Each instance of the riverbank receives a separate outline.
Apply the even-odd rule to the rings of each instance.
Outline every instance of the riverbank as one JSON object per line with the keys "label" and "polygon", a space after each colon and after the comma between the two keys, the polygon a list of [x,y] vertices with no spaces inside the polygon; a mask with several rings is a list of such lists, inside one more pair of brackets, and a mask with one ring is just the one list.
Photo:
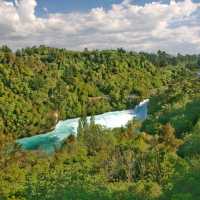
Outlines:
{"label": "riverbank", "polygon": [[[28,150],[35,150],[40,149],[46,152],[50,153],[54,151],[55,151],[55,149],[59,148],[62,142],[63,141],[70,135],[75,135],[77,134],[77,130],[80,118],[73,118],[75,119],[70,119],[62,121],[59,121],[58,123],[53,131],[47,133],[34,136],[17,140],[17,143],[20,144],[23,149]],[[143,101],[133,109],[129,110],[110,112],[94,116],[95,122],[95,123],[100,125],[106,128],[117,128],[125,126],[128,122],[135,118],[139,120],[143,120],[146,119],[147,115],[148,108],[147,108],[149,100],[147,99]],[[91,116],[87,117],[87,121],[89,122],[91,117],[89,117]]]}

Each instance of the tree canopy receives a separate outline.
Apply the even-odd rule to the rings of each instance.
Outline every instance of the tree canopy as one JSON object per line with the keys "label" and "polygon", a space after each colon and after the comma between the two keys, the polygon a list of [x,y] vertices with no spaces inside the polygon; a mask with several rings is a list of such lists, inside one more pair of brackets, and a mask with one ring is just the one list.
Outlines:
{"label": "tree canopy", "polygon": [[[23,49],[14,52],[4,45],[0,50],[0,200],[33,200],[37,199],[46,200],[91,200],[95,199],[104,200],[200,200],[200,194],[200,102],[200,83],[197,74],[199,68],[200,55],[181,55],[173,56],[161,51],[155,54],[130,52],[120,49],[116,50],[90,51],[76,52],[42,46]],[[53,154],[48,155],[40,150],[26,151],[15,143],[15,139],[40,133],[52,129],[59,119],[71,118],[81,116],[79,123],[77,137],[71,135],[63,143],[60,149]],[[130,121],[127,126],[110,130],[96,124],[92,116],[89,124],[86,120],[86,116],[114,110],[133,108],[143,98],[150,98],[148,118],[143,122],[134,120]]]}

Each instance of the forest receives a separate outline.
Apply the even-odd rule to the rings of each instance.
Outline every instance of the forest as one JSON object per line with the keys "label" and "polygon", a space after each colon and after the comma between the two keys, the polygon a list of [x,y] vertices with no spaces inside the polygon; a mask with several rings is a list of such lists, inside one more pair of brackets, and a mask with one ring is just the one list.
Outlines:
{"label": "forest", "polygon": [[[0,51],[0,200],[94,200],[200,200],[200,77],[198,73],[200,69],[200,55],[170,55],[163,51],[153,53],[126,51],[122,49],[113,50],[71,51],[43,46],[21,49],[14,52],[7,46],[1,46]],[[77,137],[71,135],[63,143],[61,149],[50,155],[39,150],[31,151],[24,151],[15,141],[20,138],[31,136],[51,130],[59,120],[72,118],[80,117]],[[89,124],[84,118],[88,115],[94,115],[110,111],[132,108],[139,102],[146,98],[150,98],[148,118],[144,121],[131,120],[124,128],[108,129],[96,124],[92,117]]]}

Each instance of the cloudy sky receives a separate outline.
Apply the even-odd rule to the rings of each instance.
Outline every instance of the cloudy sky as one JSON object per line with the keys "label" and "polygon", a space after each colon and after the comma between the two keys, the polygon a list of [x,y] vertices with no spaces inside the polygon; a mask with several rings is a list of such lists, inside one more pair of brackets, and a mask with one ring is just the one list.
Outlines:
{"label": "cloudy sky", "polygon": [[14,49],[29,46],[39,45],[43,44],[55,47],[59,47],[76,50],[81,50],[85,48],[94,49],[109,49],[122,47],[129,50],[154,52],[161,49],[173,54],[178,53],[200,53],[200,0],[182,0],[177,1],[173,0],[154,1],[148,0],[37,0],[0,0],[0,45],[6,44]]}

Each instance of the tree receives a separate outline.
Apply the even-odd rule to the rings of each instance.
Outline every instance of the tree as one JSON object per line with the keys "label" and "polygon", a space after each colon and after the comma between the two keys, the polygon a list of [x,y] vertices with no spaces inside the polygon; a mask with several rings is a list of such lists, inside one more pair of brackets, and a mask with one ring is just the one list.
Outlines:
{"label": "tree", "polygon": [[182,140],[176,138],[175,135],[175,129],[172,127],[170,123],[167,123],[167,124],[163,126],[161,133],[160,140],[162,145],[164,145],[163,148],[163,149],[168,150],[174,152],[176,152],[179,146],[183,143]]}

